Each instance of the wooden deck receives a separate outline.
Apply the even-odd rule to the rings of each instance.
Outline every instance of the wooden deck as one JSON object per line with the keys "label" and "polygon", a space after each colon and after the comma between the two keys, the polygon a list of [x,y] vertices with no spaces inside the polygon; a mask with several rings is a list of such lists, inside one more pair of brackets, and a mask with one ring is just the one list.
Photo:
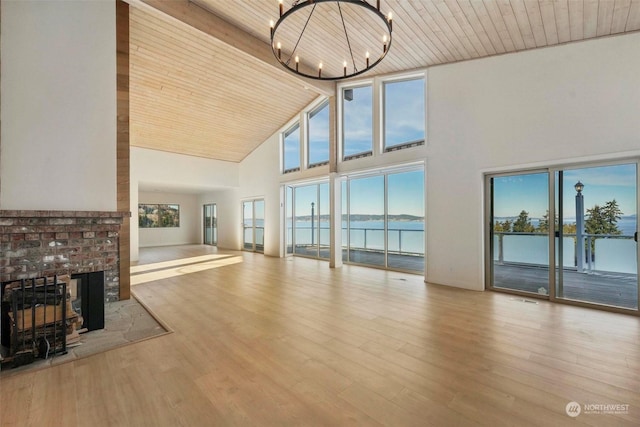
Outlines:
{"label": "wooden deck", "polygon": [[[0,384],[0,423],[3,427],[52,425],[69,427],[82,426],[385,426],[640,426],[640,317],[546,302],[531,305],[499,292],[477,292],[425,284],[422,276],[348,265],[331,270],[326,262],[297,257],[277,258],[244,252],[226,252],[203,246],[142,248],[141,263],[149,265],[148,271],[136,274],[132,292],[172,329],[173,333],[50,368],[11,376]],[[566,405],[573,400],[581,404],[628,404],[628,411],[616,414],[582,414],[573,419],[566,414]]]}
{"label": "wooden deck", "polygon": [[[558,292],[558,296],[567,299],[633,309],[638,309],[638,284],[636,275],[617,273],[579,273],[574,270],[564,269],[563,274],[563,293]],[[540,286],[548,289],[549,279],[549,268],[515,265],[502,265],[494,264],[494,287],[504,288],[534,293],[538,293]]]}

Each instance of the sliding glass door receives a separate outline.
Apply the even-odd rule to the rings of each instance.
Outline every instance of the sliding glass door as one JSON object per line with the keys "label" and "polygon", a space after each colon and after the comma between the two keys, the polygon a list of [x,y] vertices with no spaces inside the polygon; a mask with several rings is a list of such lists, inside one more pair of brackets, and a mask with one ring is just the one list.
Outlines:
{"label": "sliding glass door", "polygon": [[286,190],[286,227],[287,253],[301,256],[324,259],[328,259],[330,243],[329,218],[330,207],[329,202],[329,187],[328,183],[294,186],[288,186]]}
{"label": "sliding glass door", "polygon": [[243,249],[249,251],[264,252],[264,199],[254,199],[256,200],[245,201],[242,203],[243,221]]}
{"label": "sliding glass door", "polygon": [[490,177],[489,182],[491,198],[490,205],[490,287],[494,288],[531,294],[549,295],[549,230],[545,222],[549,214],[549,172],[538,173],[513,174]]}
{"label": "sliding glass door", "polygon": [[638,309],[637,220],[637,163],[620,164],[561,170],[556,172],[557,189],[556,202],[559,221],[563,226],[558,228],[563,244],[562,250],[558,250],[556,274],[556,298],[633,309]]}
{"label": "sliding glass door", "polygon": [[424,208],[424,170],[421,168],[401,170],[347,178],[342,185],[342,253],[344,262],[367,265],[396,270],[412,272],[423,272],[425,259]]}
{"label": "sliding glass door", "polygon": [[207,204],[203,206],[203,218],[204,222],[203,227],[204,232],[203,241],[205,245],[217,245],[217,213],[216,204]]}
{"label": "sliding glass door", "polygon": [[[542,297],[557,301],[570,301],[574,303],[607,306],[617,309],[638,310],[638,253],[637,248],[638,164],[634,161],[585,167],[557,168],[531,173],[517,173],[487,176],[489,229],[487,271],[487,286],[492,289]],[[550,272],[549,265],[555,265]]]}

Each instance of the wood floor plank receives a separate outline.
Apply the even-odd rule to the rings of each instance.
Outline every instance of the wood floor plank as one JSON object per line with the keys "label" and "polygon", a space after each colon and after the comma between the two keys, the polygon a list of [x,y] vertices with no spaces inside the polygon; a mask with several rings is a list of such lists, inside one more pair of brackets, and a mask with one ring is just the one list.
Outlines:
{"label": "wood floor plank", "polygon": [[[421,276],[350,266],[330,270],[326,262],[300,258],[278,259],[250,253],[224,251],[203,245],[140,249],[140,269],[132,272],[133,292],[173,333],[41,370],[7,375],[0,384],[0,426],[55,425],[74,426],[316,426],[368,425],[373,426],[571,425],[640,425],[640,317],[544,302],[523,303],[521,298],[492,292],[475,292],[424,283]],[[570,401],[586,404],[629,404],[629,411],[617,414],[583,414],[571,419],[564,410]]]}

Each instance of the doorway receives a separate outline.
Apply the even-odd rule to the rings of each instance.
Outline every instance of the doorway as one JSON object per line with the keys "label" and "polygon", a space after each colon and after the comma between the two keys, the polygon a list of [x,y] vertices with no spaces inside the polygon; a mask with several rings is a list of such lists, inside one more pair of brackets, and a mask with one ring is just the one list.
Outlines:
{"label": "doorway", "polygon": [[217,246],[217,209],[216,204],[207,204],[203,206],[203,230],[204,234],[203,239],[204,244],[207,245]]}
{"label": "doorway", "polygon": [[242,202],[243,222],[243,250],[264,253],[264,212],[265,210],[264,199],[255,199]]}

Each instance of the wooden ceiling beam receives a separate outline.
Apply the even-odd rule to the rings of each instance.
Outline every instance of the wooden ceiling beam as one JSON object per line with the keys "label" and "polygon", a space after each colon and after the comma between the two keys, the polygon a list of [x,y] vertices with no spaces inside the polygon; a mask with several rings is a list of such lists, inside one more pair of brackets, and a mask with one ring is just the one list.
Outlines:
{"label": "wooden ceiling beam", "polygon": [[297,79],[303,87],[312,90],[320,95],[331,96],[335,94],[335,82],[308,79],[288,72],[281,66],[273,55],[270,45],[233,25],[188,0],[124,0],[132,6],[164,18],[169,17],[189,25],[252,58],[280,70],[283,75],[290,79]]}

